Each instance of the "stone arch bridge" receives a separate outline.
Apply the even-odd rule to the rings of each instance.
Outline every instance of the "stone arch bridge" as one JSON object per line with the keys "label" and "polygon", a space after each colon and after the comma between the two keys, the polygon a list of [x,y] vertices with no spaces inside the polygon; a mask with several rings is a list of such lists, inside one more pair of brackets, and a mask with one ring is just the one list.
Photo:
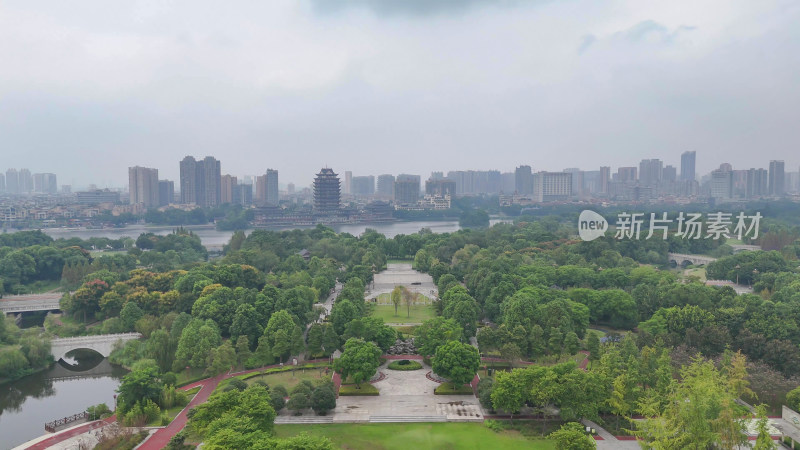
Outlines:
{"label": "stone arch bridge", "polygon": [[108,357],[114,348],[114,345],[118,342],[125,342],[143,337],[140,333],[123,333],[119,334],[111,334],[51,339],[51,353],[56,361],[63,359],[68,352],[78,349],[90,349],[100,353],[103,357]]}
{"label": "stone arch bridge", "polygon": [[668,259],[671,264],[673,262],[677,265],[688,265],[685,263],[689,263],[693,265],[707,265],[716,260],[716,258],[711,257],[702,255],[688,254],[672,253],[668,253]]}

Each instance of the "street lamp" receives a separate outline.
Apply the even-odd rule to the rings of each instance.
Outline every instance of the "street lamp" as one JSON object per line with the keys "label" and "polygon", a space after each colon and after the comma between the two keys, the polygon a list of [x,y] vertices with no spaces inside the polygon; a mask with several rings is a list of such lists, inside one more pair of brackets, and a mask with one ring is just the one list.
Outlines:
{"label": "street lamp", "polygon": [[739,269],[741,269],[741,267],[738,263],[734,268],[737,270],[736,275],[736,283],[738,286],[739,282]]}

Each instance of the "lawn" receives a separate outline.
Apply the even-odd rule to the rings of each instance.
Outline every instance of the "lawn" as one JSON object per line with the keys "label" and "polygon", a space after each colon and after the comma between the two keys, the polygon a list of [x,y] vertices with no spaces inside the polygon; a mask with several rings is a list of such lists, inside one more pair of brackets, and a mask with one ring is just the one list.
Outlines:
{"label": "lawn", "polygon": [[399,305],[397,315],[395,315],[395,310],[394,305],[372,305],[372,317],[378,317],[383,319],[385,323],[421,323],[436,316],[434,307],[429,305],[412,305],[410,309],[410,318],[407,309],[405,305]]}
{"label": "lawn", "polygon": [[296,385],[302,380],[310,380],[314,382],[321,380],[330,380],[332,373],[325,375],[323,366],[319,368],[307,368],[305,369],[299,368],[293,372],[289,371],[256,376],[248,378],[245,381],[250,385],[259,380],[266,382],[270,386],[282,385],[289,390]]}
{"label": "lawn", "polygon": [[454,389],[453,383],[449,382],[445,382],[440,384],[434,391],[436,395],[474,395],[472,387],[465,385],[461,385]]}
{"label": "lawn", "polygon": [[695,276],[699,278],[701,282],[705,282],[706,280],[706,269],[704,268],[694,268],[692,269],[688,269],[684,270],[684,277],[688,278],[690,276]]}
{"label": "lawn", "polygon": [[278,437],[289,437],[305,431],[311,434],[328,437],[337,446],[344,449],[354,450],[365,449],[373,450],[410,449],[420,450],[429,449],[515,449],[524,448],[538,450],[555,449],[554,442],[547,440],[530,440],[517,431],[502,431],[497,433],[478,423],[399,423],[397,424],[349,424],[315,425],[311,428],[307,425],[276,425],[275,430]]}

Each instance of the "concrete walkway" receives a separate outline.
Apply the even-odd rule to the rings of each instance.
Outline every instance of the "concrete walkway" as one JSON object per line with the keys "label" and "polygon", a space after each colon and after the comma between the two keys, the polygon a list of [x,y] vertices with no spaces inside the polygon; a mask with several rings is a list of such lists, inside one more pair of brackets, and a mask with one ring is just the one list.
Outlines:
{"label": "concrete walkway", "polygon": [[594,422],[586,419],[582,419],[581,422],[584,426],[593,428],[601,439],[596,441],[598,450],[627,449],[639,449],[641,448],[636,440],[626,441],[617,440],[617,438]]}

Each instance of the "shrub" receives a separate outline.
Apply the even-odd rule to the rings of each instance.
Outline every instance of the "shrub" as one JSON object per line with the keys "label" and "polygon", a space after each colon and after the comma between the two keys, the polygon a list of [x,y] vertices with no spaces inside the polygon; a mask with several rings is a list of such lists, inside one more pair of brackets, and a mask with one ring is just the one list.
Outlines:
{"label": "shrub", "polygon": [[435,389],[434,394],[437,395],[473,395],[473,391],[471,386],[467,385],[463,385],[459,386],[454,389],[453,383],[449,382],[446,382],[441,384]]}
{"label": "shrub", "polygon": [[336,396],[331,387],[327,386],[320,386],[313,391],[311,398],[311,408],[319,415],[324,415],[329,411],[336,407]]}
{"label": "shrub", "polygon": [[493,380],[489,378],[481,379],[478,385],[478,395],[481,405],[485,408],[490,411],[495,411],[492,403],[491,396],[493,385]]}
{"label": "shrub", "polygon": [[393,362],[388,365],[388,368],[392,370],[408,371],[413,370],[418,370],[423,367],[420,363],[416,361],[406,360],[399,360]]}
{"label": "shrub", "polygon": [[302,392],[295,392],[290,398],[286,405],[288,409],[289,409],[295,412],[294,415],[300,415],[302,410],[309,407],[309,396]]}
{"label": "shrub", "polygon": [[285,387],[281,393],[278,389],[283,386],[279,386],[269,392],[270,400],[271,405],[276,412],[280,411],[284,408],[286,403],[285,398]]}
{"label": "shrub", "polygon": [[359,390],[354,384],[350,385],[345,385],[341,386],[339,392],[339,396],[376,396],[380,394],[377,389],[372,385],[364,382]]}

